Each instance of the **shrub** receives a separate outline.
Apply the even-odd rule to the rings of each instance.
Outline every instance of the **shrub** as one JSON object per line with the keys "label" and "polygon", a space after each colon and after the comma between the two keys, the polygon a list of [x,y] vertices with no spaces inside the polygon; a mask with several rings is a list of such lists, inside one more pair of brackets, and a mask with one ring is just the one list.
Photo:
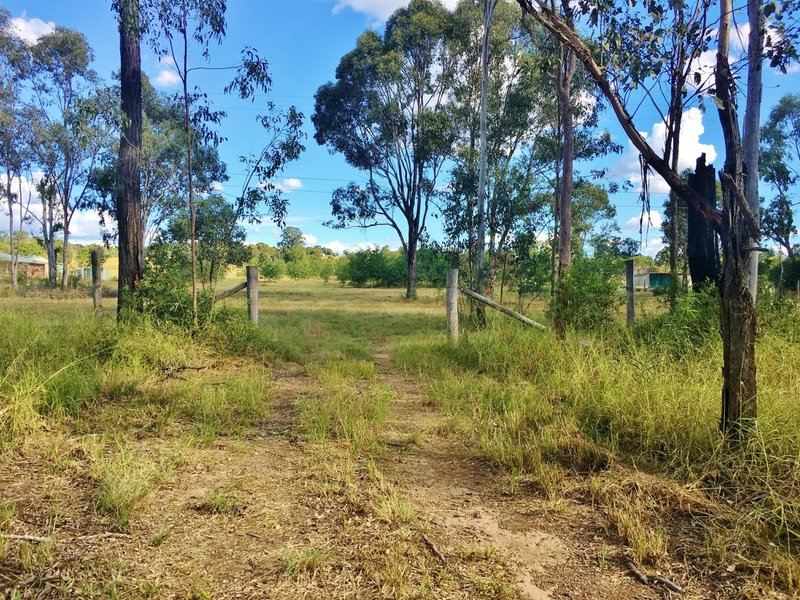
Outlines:
{"label": "shrub", "polygon": [[262,277],[269,280],[276,280],[281,278],[286,272],[286,266],[283,260],[276,257],[270,257],[259,263],[259,270]]}
{"label": "shrub", "polygon": [[576,259],[559,284],[559,293],[549,309],[554,322],[559,320],[574,330],[608,329],[613,324],[615,309],[623,301],[617,291],[620,284],[617,271],[618,262],[607,259],[594,259],[582,257]]}
{"label": "shrub", "polygon": [[[143,280],[137,293],[137,304],[142,308],[142,312],[155,322],[167,323],[186,328],[194,327],[191,290],[182,282],[174,280],[169,273],[150,269]],[[209,322],[213,307],[213,296],[210,291],[204,290],[198,293],[198,323],[201,327]]]}

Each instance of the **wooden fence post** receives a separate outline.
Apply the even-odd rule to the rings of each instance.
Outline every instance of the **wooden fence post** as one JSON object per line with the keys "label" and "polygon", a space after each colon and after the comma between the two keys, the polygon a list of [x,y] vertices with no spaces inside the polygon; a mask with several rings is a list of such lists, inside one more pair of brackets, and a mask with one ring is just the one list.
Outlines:
{"label": "wooden fence post", "polygon": [[259,274],[257,266],[246,266],[247,288],[247,300],[250,320],[252,324],[257,325],[259,318],[258,280],[258,276]]}
{"label": "wooden fence post", "polygon": [[628,325],[632,325],[635,318],[635,291],[634,268],[634,261],[632,258],[625,261],[626,280],[627,302],[627,321]]}
{"label": "wooden fence post", "polygon": [[102,309],[102,273],[101,256],[99,248],[91,251],[92,288],[93,306],[95,312],[96,312]]}
{"label": "wooden fence post", "polygon": [[458,279],[459,271],[456,267],[455,269],[449,269],[447,273],[446,296],[447,333],[451,342],[458,342],[459,332],[458,297],[459,292],[458,287]]}

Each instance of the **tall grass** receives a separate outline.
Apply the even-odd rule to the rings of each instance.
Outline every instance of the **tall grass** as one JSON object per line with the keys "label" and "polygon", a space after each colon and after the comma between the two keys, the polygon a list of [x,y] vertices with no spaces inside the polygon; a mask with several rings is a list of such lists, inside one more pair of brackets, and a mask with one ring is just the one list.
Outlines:
{"label": "tall grass", "polygon": [[[796,553],[800,540],[800,343],[767,329],[758,341],[759,425],[757,433],[741,447],[731,449],[718,433],[722,354],[713,331],[713,316],[706,324],[697,322],[709,315],[702,306],[683,306],[687,314],[678,314],[678,332],[664,328],[664,338],[657,338],[655,325],[643,325],[637,332],[615,331],[600,337],[572,333],[562,342],[550,334],[526,330],[506,322],[495,322],[485,331],[467,334],[456,346],[440,338],[420,338],[398,345],[395,358],[408,370],[423,373],[429,398],[444,410],[467,421],[486,456],[514,472],[529,473],[549,495],[557,494],[560,467],[586,473],[601,472],[609,463],[609,457],[692,484],[716,501],[736,507],[733,526]],[[662,552],[658,532],[650,532],[650,546],[653,553]]]}
{"label": "tall grass", "polygon": [[[207,333],[195,338],[180,328],[142,318],[118,325],[109,319],[100,319],[87,315],[48,314],[35,319],[18,312],[2,311],[0,315],[0,450],[47,424],[68,420],[81,423],[91,405],[93,422],[83,426],[126,430],[136,418],[144,415],[162,422],[177,418],[192,423],[203,436],[238,433],[265,419],[270,409],[271,384],[268,369],[257,363],[227,365],[219,363],[220,338]],[[236,329],[229,329],[229,335],[235,339]]]}
{"label": "tall grass", "polygon": [[320,394],[316,397],[306,397],[299,400],[300,423],[312,441],[321,442],[329,438],[341,439],[349,443],[353,452],[368,450],[377,444],[379,431],[386,419],[389,402],[392,396],[391,390],[376,380],[374,363],[365,361],[338,361],[316,366],[311,373],[320,383]]}

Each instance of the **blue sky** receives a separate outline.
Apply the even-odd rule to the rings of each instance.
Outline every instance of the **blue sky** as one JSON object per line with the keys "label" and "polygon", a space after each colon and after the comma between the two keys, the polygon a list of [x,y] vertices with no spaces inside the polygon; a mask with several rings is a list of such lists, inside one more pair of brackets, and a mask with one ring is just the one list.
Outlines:
{"label": "blue sky", "polygon": [[[227,35],[222,45],[211,49],[211,66],[236,64],[241,46],[251,45],[269,60],[273,83],[271,98],[278,106],[295,105],[306,117],[307,149],[300,160],[288,166],[281,178],[290,192],[289,225],[298,226],[308,237],[308,242],[324,244],[338,251],[370,244],[397,246],[399,241],[390,229],[334,230],[322,226],[329,217],[330,192],[350,180],[360,181],[364,177],[348,167],[341,156],[332,156],[313,140],[312,114],[314,93],[320,85],[332,79],[340,57],[354,46],[357,36],[368,27],[375,27],[407,0],[228,0]],[[96,54],[95,68],[107,81],[119,66],[118,35],[109,0],[16,0],[6,3],[23,35],[34,36],[58,25],[83,31]],[[226,194],[237,194],[244,174],[237,157],[258,150],[260,129],[255,122],[260,97],[254,105],[221,93],[227,79],[217,73],[198,73],[193,82],[205,90],[216,107],[227,111],[228,117],[219,129],[227,139],[219,149],[231,175],[223,190]],[[704,150],[720,166],[721,137],[715,113],[693,109],[687,117],[680,151],[686,166],[693,165],[698,153]],[[600,125],[610,130],[615,140],[627,147],[624,155],[607,158],[602,163],[619,181],[638,175],[638,160],[612,115],[604,114]],[[765,71],[763,122],[772,105],[784,94],[800,90],[798,73],[783,75]],[[637,192],[628,190],[613,197],[624,236],[638,237]],[[148,48],[143,48],[143,68],[157,87],[166,92],[177,90],[175,78]],[[73,226],[73,241],[88,242],[100,239],[94,213],[77,216]],[[275,243],[280,233],[270,223],[248,229],[248,240]],[[636,119],[637,126],[651,138],[659,135],[656,115],[643,112]],[[656,182],[652,198],[654,226],[659,226],[665,189]],[[650,232],[646,252],[652,254],[660,248],[660,229]],[[441,228],[435,221],[430,228],[435,239]],[[199,65],[203,59],[197,54],[194,62]]]}

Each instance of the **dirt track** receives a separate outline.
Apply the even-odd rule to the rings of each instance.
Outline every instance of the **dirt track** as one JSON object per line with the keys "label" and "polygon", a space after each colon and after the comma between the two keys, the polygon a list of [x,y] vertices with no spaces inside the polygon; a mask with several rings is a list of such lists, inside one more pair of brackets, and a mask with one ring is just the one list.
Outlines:
{"label": "dirt track", "polygon": [[[586,599],[661,598],[665,590],[636,583],[625,564],[622,547],[591,506],[572,500],[551,501],[534,489],[516,486],[451,436],[414,381],[393,368],[389,350],[379,350],[374,357],[378,379],[393,391],[389,417],[381,433],[381,449],[357,456],[335,442],[317,445],[306,442],[297,422],[297,400],[322,393],[303,365],[287,364],[272,371],[276,388],[270,420],[245,438],[219,438],[211,444],[182,448],[174,470],[155,485],[123,535],[107,535],[110,525],[94,513],[87,489],[87,459],[76,440],[62,440],[55,467],[39,448],[22,448],[3,464],[4,495],[17,505],[16,531],[50,537],[54,542],[39,544],[23,575],[9,574],[5,579],[36,597],[281,598],[371,598],[380,597]],[[155,460],[176,452],[175,438],[143,432],[131,444],[136,451]],[[696,597],[707,597],[694,581],[680,581]],[[213,495],[226,499],[223,506],[207,505]],[[681,565],[672,565],[670,577],[680,577]]]}

